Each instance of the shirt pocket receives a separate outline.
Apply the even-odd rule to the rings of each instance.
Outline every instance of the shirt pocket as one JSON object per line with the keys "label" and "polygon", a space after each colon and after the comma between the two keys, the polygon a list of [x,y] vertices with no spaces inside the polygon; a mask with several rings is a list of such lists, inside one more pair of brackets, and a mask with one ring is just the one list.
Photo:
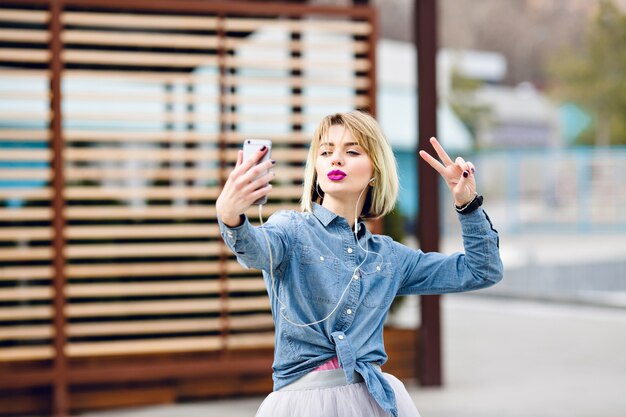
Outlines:
{"label": "shirt pocket", "polygon": [[362,305],[369,308],[388,308],[394,296],[391,263],[372,263],[361,270],[361,280],[362,290],[364,295]]}
{"label": "shirt pocket", "polygon": [[339,284],[339,259],[332,255],[328,248],[319,249],[311,246],[302,246],[299,280],[300,288],[304,296],[308,299],[324,303],[336,303],[340,297]]}

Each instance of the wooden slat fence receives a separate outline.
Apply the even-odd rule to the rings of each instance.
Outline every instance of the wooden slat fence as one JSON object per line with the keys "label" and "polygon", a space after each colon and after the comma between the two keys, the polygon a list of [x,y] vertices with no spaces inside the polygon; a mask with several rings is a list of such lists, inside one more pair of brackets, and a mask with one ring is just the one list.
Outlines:
{"label": "wooden slat fence", "polygon": [[[52,1],[3,2],[0,8],[0,388],[0,415],[41,412],[65,415],[70,411],[116,405],[112,397],[130,387],[111,388],[111,383],[186,379],[219,375],[261,375],[267,390],[274,334],[267,295],[259,272],[241,268],[222,243],[216,223],[214,204],[244,138],[266,138],[274,140],[273,158],[278,161],[273,194],[263,213],[266,217],[278,209],[298,208],[307,143],[318,120],[329,113],[363,107],[375,112],[375,14],[371,8],[345,8],[232,2],[96,0]],[[165,393],[163,386],[147,388],[154,396],[166,400],[212,394],[181,383]],[[254,207],[247,215],[256,222],[258,214]],[[97,388],[108,383],[109,397]],[[91,391],[80,390],[86,384],[93,384]]]}

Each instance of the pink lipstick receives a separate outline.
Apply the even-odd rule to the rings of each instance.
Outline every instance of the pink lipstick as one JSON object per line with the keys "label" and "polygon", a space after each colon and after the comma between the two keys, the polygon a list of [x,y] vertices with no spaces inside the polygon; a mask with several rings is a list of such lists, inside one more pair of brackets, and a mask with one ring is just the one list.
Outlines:
{"label": "pink lipstick", "polygon": [[328,173],[327,176],[331,181],[340,181],[344,179],[347,175],[347,174],[340,170],[333,170]]}

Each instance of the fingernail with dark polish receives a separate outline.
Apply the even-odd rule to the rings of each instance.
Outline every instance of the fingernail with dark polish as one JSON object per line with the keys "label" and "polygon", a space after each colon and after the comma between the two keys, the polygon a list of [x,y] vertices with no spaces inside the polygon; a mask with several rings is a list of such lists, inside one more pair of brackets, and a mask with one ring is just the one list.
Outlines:
{"label": "fingernail with dark polish", "polygon": [[469,173],[466,171],[463,172],[463,177],[466,178],[468,177]]}
{"label": "fingernail with dark polish", "polygon": [[277,163],[276,162],[275,160],[271,160],[271,162],[273,165]]}
{"label": "fingernail with dark polish", "polygon": [[260,151],[264,151],[266,148],[265,144],[264,147],[263,145],[260,149]]}

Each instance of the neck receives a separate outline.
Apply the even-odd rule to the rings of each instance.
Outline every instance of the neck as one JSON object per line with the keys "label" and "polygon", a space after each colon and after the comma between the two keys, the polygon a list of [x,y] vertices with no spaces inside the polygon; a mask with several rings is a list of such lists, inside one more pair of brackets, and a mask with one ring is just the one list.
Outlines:
{"label": "neck", "polygon": [[327,194],[322,203],[323,207],[346,219],[352,229],[354,227],[355,219],[355,212],[359,216],[363,208],[365,198],[362,196],[357,207],[357,199],[345,200],[339,200]]}

